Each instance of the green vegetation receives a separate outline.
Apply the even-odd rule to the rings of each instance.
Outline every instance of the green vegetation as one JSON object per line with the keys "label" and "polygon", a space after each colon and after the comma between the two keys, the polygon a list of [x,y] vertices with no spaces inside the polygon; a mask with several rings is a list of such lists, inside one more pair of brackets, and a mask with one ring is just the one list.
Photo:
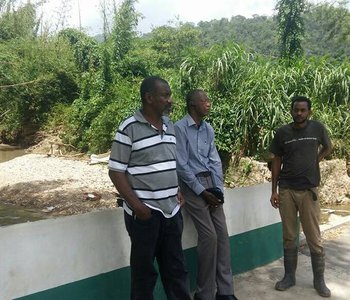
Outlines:
{"label": "green vegetation", "polygon": [[[276,7],[277,17],[255,16],[249,20],[241,16],[207,22],[201,22],[197,25],[179,22],[175,27],[167,26],[158,27],[145,36],[138,36],[135,31],[139,16],[134,7],[135,1],[125,0],[115,11],[110,33],[105,20],[103,40],[99,42],[85,33],[76,29],[66,28],[54,33],[39,32],[40,21],[37,17],[38,4],[30,2],[15,9],[14,0],[0,1],[0,143],[22,143],[29,128],[33,130],[56,130],[67,144],[73,145],[82,151],[99,153],[108,151],[116,129],[120,122],[140,106],[139,85],[143,78],[150,75],[159,75],[168,80],[173,90],[174,110],[171,117],[175,120],[179,119],[185,112],[184,97],[191,88],[204,88],[213,102],[212,114],[208,117],[216,132],[218,147],[223,157],[250,156],[261,158],[265,156],[275,129],[290,120],[289,111],[290,97],[297,94],[308,95],[313,101],[313,118],[324,122],[328,128],[335,146],[333,157],[344,157],[350,153],[350,60],[350,13],[344,1],[334,4],[312,5],[303,1],[279,1]],[[288,21],[292,14],[295,19]]]}
{"label": "green vegetation", "polygon": [[302,15],[305,9],[305,0],[279,0],[276,7],[278,11],[277,17],[278,29],[280,40],[280,56],[284,59],[288,61],[288,64],[299,58],[302,54],[303,50],[302,49],[301,43],[304,33],[304,21]]}

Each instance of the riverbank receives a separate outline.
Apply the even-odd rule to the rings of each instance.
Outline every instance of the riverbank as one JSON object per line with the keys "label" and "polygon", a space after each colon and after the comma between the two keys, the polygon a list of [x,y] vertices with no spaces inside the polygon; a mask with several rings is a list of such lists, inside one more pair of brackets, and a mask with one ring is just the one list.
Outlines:
{"label": "riverbank", "polygon": [[115,201],[116,197],[115,190],[108,176],[107,166],[98,164],[90,166],[88,158],[73,159],[69,159],[61,157],[54,157],[43,154],[27,154],[0,164],[0,202],[4,203],[8,203],[27,208],[34,208],[55,216],[58,215],[70,215],[88,212],[101,209],[115,207]]}
{"label": "riverbank", "polygon": [[[35,154],[31,153],[0,163],[0,203],[10,203],[25,208],[36,209],[50,216],[70,215],[111,208],[116,206],[116,191],[109,178],[107,164],[89,164],[90,159],[86,156],[70,158],[45,154]],[[319,192],[322,203],[335,205],[350,204],[350,178],[347,174],[345,161],[339,160],[321,161],[322,183]],[[240,165],[232,169],[226,181],[227,186],[232,188],[236,187],[253,185],[270,181],[270,173],[265,164],[244,158]],[[246,172],[248,163],[250,172]],[[268,206],[268,199],[265,200]]]}

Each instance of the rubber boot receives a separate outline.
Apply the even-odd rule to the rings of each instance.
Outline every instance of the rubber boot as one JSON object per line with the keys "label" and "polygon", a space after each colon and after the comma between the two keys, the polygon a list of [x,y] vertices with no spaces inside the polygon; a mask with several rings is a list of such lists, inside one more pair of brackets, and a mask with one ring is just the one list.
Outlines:
{"label": "rubber boot", "polygon": [[297,265],[298,253],[297,247],[293,248],[287,249],[284,249],[284,262],[285,274],[282,280],[277,282],[275,286],[275,289],[280,291],[284,291],[291,287],[295,285],[296,282],[295,275]]}
{"label": "rubber boot", "polygon": [[313,272],[314,276],[313,283],[314,287],[320,296],[325,297],[329,297],[331,296],[331,292],[326,285],[324,279],[325,261],[325,257],[324,252],[323,252],[319,254],[315,253],[311,253],[311,259]]}

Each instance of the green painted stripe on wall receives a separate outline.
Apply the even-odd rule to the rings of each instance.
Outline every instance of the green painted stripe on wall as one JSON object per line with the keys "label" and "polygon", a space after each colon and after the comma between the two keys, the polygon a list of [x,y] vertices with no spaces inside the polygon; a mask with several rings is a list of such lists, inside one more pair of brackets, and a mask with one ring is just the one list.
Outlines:
{"label": "green painted stripe on wall", "polygon": [[[126,300],[130,298],[129,288],[130,286],[130,268],[127,267],[85,279],[16,299],[19,300],[73,300],[109,300],[113,299]],[[230,237],[231,257],[234,274],[241,273],[269,263],[281,257],[283,253],[282,240],[282,229],[281,222]],[[195,282],[197,266],[197,261],[196,248],[185,249],[185,257],[188,271],[191,290],[195,289]],[[166,299],[159,277],[154,293],[155,299]]]}
{"label": "green painted stripe on wall", "polygon": [[[260,266],[265,265],[280,258],[283,254],[282,235],[282,223],[278,223],[270,225],[258,229],[235,235],[230,237],[231,261],[233,274],[237,274],[248,271]],[[197,261],[196,248],[195,247],[185,250],[186,265],[189,271],[189,279],[191,288],[195,287],[195,282],[197,266]]]}
{"label": "green painted stripe on wall", "polygon": [[23,297],[16,299],[35,300],[48,300],[46,299],[55,300],[92,300],[115,299],[122,300],[130,298],[129,292],[130,280],[130,268],[128,267],[102,274],[75,282],[71,283]]}
{"label": "green painted stripe on wall", "polygon": [[230,240],[231,251],[232,269],[234,274],[242,273],[260,266],[265,265],[279,258],[283,255],[282,234],[282,223],[278,223],[264,227],[233,236]]}

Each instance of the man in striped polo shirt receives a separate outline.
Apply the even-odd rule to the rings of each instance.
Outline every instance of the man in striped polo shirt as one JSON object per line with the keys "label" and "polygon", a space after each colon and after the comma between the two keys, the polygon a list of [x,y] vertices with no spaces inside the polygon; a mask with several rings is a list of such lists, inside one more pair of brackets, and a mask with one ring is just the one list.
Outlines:
{"label": "man in striped polo shirt", "polygon": [[181,240],[183,224],[180,208],[183,203],[183,198],[179,192],[176,168],[176,141],[173,123],[163,114],[170,111],[172,105],[171,90],[168,83],[162,78],[154,76],[145,79],[142,83],[140,89],[142,108],[133,115],[122,122],[113,141],[109,163],[109,175],[113,183],[124,199],[124,216],[126,228],[131,240],[131,255],[130,259],[131,273],[131,299],[140,299],[144,300],[153,299],[153,291],[157,278],[157,273],[154,267],[154,259],[157,259],[159,269],[167,299],[185,300],[190,299]]}

